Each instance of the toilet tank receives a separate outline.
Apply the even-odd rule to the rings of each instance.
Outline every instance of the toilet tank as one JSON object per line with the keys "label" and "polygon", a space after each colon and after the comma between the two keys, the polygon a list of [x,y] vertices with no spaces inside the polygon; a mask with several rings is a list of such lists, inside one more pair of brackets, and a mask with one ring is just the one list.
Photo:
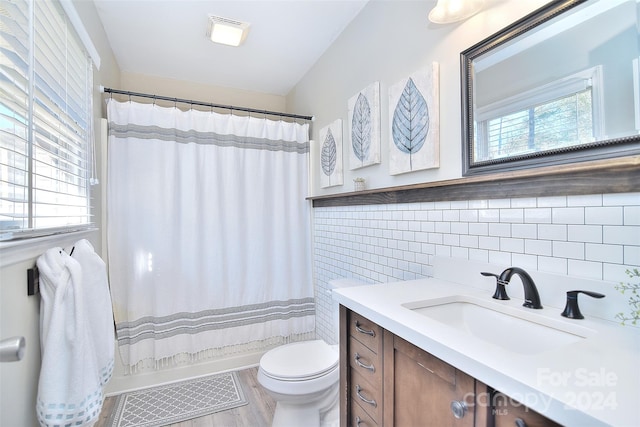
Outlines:
{"label": "toilet tank", "polygon": [[367,283],[355,279],[347,278],[341,278],[328,281],[328,291],[331,295],[331,321],[332,341],[328,344],[339,344],[339,304],[333,297],[333,290],[343,288],[350,287],[367,285]]}

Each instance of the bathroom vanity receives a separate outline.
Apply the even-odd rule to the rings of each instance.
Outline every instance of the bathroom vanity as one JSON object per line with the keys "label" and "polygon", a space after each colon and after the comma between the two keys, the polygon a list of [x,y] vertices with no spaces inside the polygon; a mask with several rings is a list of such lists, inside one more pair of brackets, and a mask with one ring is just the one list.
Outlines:
{"label": "bathroom vanity", "polygon": [[343,410],[341,425],[354,426],[406,426],[431,425],[440,427],[449,426],[521,426],[547,426],[552,427],[558,424],[503,394],[490,388],[480,381],[385,329],[355,312],[341,306],[341,322],[345,335],[341,365],[341,401]]}
{"label": "bathroom vanity", "polygon": [[[496,302],[486,291],[438,279],[422,279],[411,281],[365,286],[339,290],[334,297],[341,304],[340,367],[341,426],[552,426],[640,425],[640,401],[638,361],[640,357],[638,330],[597,319],[571,320],[560,316],[561,309],[546,306],[541,311],[522,307],[522,298]],[[501,315],[515,318],[514,330],[522,337],[510,336],[509,320]],[[476,325],[465,324],[465,318]]]}

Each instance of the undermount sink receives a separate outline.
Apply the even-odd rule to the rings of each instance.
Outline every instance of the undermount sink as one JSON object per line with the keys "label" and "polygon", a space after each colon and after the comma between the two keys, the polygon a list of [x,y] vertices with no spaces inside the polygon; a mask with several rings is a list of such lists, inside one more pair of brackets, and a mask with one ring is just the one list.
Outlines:
{"label": "undermount sink", "polygon": [[[576,325],[571,325],[560,319],[556,320],[533,313],[537,310],[508,306],[495,302],[462,295],[419,301],[403,304],[403,306],[419,314],[449,326],[459,332],[465,333],[483,341],[496,345],[513,352],[525,354],[533,354],[559,348],[582,340],[595,333],[591,329]],[[523,310],[531,310],[530,314]]]}

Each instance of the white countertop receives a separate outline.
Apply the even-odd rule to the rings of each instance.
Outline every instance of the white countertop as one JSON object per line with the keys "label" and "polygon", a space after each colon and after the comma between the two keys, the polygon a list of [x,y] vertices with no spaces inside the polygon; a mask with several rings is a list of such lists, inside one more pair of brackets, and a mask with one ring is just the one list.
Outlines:
{"label": "white countertop", "polygon": [[[514,298],[507,301],[493,300],[487,291],[434,278],[336,289],[333,296],[339,303],[377,323],[384,328],[551,419],[566,426],[595,426],[608,425],[624,427],[640,427],[640,330],[596,318],[587,318],[580,320],[567,319],[560,316],[561,309],[546,306],[541,311],[522,307],[522,300]],[[569,327],[580,326],[593,331],[588,337],[556,349],[532,354],[524,354],[507,350],[501,346],[474,338],[442,323],[405,308],[402,303],[461,295],[484,299],[525,311],[527,315],[548,317],[556,321],[566,322]],[[500,335],[500,324],[495,324],[495,333]]]}

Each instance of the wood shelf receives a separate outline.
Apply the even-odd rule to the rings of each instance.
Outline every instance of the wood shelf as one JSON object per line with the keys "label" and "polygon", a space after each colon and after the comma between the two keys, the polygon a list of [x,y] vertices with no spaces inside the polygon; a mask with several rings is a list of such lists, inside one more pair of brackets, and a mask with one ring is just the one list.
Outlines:
{"label": "wood shelf", "polygon": [[635,192],[640,191],[640,155],[611,159],[567,165],[546,167],[533,170],[518,171],[402,186],[309,197],[314,208],[321,207],[407,203],[505,198],[578,195]]}

